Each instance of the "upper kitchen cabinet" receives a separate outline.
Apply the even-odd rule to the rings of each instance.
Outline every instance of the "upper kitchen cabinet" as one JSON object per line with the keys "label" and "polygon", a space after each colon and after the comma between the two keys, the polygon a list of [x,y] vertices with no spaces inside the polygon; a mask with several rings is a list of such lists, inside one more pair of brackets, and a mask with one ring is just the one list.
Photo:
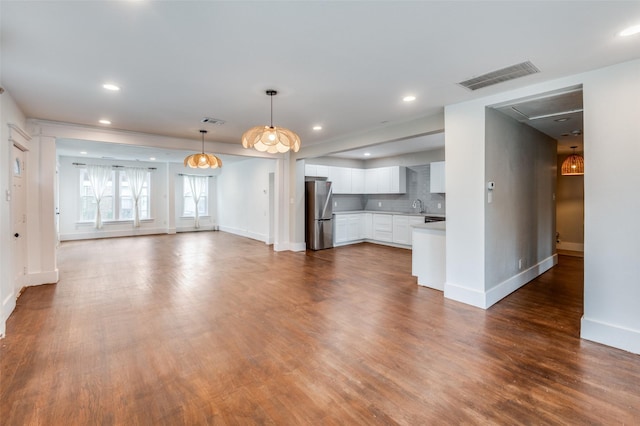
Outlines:
{"label": "upper kitchen cabinet", "polygon": [[406,168],[402,166],[393,166],[389,167],[385,167],[369,169],[365,169],[365,194],[395,194],[406,193]]}
{"label": "upper kitchen cabinet", "polygon": [[308,164],[305,164],[305,176],[320,177],[328,177],[329,175],[329,168],[328,166]]}
{"label": "upper kitchen cabinet", "polygon": [[361,194],[365,193],[365,169],[360,169],[352,168],[351,171],[351,193],[356,194]]}
{"label": "upper kitchen cabinet", "polygon": [[352,169],[350,168],[328,166],[328,180],[332,182],[332,188],[334,194],[352,194]]}
{"label": "upper kitchen cabinet", "polygon": [[430,163],[430,193],[445,193],[445,164],[444,160],[439,162],[434,162]]}

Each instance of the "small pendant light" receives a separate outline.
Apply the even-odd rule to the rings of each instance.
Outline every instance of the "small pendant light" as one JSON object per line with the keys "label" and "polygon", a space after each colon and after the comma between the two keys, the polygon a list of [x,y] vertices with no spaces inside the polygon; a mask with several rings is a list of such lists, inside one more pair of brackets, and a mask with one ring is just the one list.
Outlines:
{"label": "small pendant light", "polygon": [[565,159],[561,167],[561,175],[571,176],[584,175],[584,160],[582,156],[575,153],[576,146],[572,146],[573,153]]}

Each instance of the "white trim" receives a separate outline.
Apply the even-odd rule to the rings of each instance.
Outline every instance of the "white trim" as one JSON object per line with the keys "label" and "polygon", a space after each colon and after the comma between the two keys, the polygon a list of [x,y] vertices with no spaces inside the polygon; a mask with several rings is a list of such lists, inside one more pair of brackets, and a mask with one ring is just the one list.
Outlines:
{"label": "white trim", "polygon": [[305,242],[301,242],[293,243],[293,242],[289,244],[289,250],[292,251],[297,252],[301,252],[306,251],[306,244]]}
{"label": "white trim", "polygon": [[491,306],[518,289],[548,270],[557,264],[557,254],[553,254],[553,255],[543,260],[537,264],[495,286],[485,293],[485,309]]}
{"label": "white trim", "polygon": [[269,237],[265,234],[257,233],[242,229],[224,226],[220,226],[220,231],[221,231],[248,238],[264,242],[266,243]]}
{"label": "white trim", "polygon": [[46,284],[56,284],[59,280],[59,273],[58,269],[51,271],[42,272],[34,273],[28,273],[26,277],[26,281],[25,286],[34,286]]}
{"label": "white trim", "polygon": [[594,319],[590,319],[583,316],[581,320],[581,325],[580,338],[613,347],[637,354],[640,354],[640,330],[635,330],[622,327],[617,325],[605,323]]}
{"label": "white trim", "polygon": [[564,242],[560,242],[556,244],[556,248],[560,250],[566,250],[573,251],[584,252],[584,244],[582,243]]}
{"label": "white trim", "polygon": [[484,309],[488,308],[548,270],[557,264],[557,254],[554,254],[535,265],[493,287],[487,291],[483,292],[470,288],[454,284],[449,282],[445,283],[445,298],[454,300]]}
{"label": "white trim", "polygon": [[[212,225],[208,226],[200,226],[202,227],[196,229],[195,227],[191,226],[184,226],[176,227],[174,232],[172,233],[192,232],[199,232],[203,231],[207,232],[212,231],[216,231],[218,230],[216,225]],[[167,233],[171,233],[172,232],[165,232]]]}
{"label": "white trim", "polygon": [[142,235],[152,235],[170,233],[172,233],[163,228],[159,228],[141,229],[139,228],[135,230],[131,229],[110,231],[102,230],[98,231],[94,230],[91,232],[70,233],[60,234],[60,241],[84,240],[89,239],[109,238],[118,237],[130,237]]}

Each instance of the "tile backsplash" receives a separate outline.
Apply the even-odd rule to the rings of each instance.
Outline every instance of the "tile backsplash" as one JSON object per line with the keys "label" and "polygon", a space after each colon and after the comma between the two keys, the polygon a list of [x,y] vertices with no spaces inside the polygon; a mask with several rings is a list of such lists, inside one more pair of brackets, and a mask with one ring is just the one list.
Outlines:
{"label": "tile backsplash", "polygon": [[334,204],[333,211],[349,211],[360,210],[383,211],[410,213],[418,212],[418,209],[412,208],[412,204],[415,199],[421,199],[424,203],[426,212],[432,214],[445,214],[446,210],[446,199],[445,194],[430,193],[430,164],[415,166],[410,166],[406,168],[406,194],[368,194],[364,195],[336,194],[333,196]]}

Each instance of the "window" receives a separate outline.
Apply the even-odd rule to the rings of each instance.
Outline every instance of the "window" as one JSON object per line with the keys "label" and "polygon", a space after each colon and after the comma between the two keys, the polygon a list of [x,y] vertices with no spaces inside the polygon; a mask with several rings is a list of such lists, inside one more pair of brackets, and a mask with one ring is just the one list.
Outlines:
{"label": "window", "polygon": [[[182,217],[195,217],[195,204],[193,199],[191,187],[188,176],[183,176],[183,210]],[[208,215],[208,179],[205,179],[205,184],[203,185],[198,204],[198,210],[199,216],[204,216]]]}
{"label": "window", "polygon": [[[113,170],[100,203],[102,219],[106,221],[133,220],[135,203],[130,185],[125,170]],[[80,208],[79,221],[93,221],[96,216],[96,201],[88,176],[87,169],[80,169]],[[146,177],[138,202],[139,206],[139,217],[141,220],[150,218],[150,193],[149,189],[150,175],[148,171]],[[114,182],[118,183],[114,189]]]}

